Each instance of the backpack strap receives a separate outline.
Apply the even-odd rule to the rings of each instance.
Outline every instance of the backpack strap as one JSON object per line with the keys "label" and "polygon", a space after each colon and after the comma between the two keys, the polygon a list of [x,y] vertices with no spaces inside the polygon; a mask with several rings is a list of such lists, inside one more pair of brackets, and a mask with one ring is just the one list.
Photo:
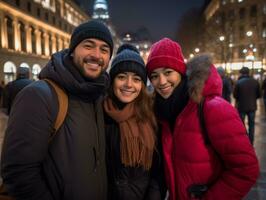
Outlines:
{"label": "backpack strap", "polygon": [[51,139],[59,129],[61,126],[66,116],[68,108],[68,97],[62,88],[58,86],[55,82],[49,79],[42,79],[45,81],[51,86],[53,87],[57,95],[58,101],[59,106],[57,115],[56,119],[54,123],[53,132],[51,135]]}
{"label": "backpack strap", "polygon": [[204,140],[206,145],[211,145],[210,141],[206,127],[206,125],[203,111],[204,109],[205,97],[202,97],[202,98],[198,106],[198,113],[200,124],[201,129],[204,137]]}
{"label": "backpack strap", "polygon": [[221,160],[222,160],[218,153],[211,143],[208,133],[206,126],[206,124],[204,116],[204,108],[205,98],[203,97],[198,106],[198,113],[199,117],[200,125],[204,139],[205,144],[208,146],[212,147],[212,148],[215,153],[219,158]]}

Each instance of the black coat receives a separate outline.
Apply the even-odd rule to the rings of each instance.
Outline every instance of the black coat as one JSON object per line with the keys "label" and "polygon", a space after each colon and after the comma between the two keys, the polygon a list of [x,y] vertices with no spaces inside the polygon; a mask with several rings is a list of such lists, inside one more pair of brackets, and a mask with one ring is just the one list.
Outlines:
{"label": "black coat", "polygon": [[265,78],[262,84],[263,96],[264,99],[266,99],[266,78]]}
{"label": "black coat", "polygon": [[20,78],[22,79],[17,79],[11,82],[9,82],[3,90],[3,100],[2,105],[3,103],[3,108],[6,108],[7,110],[7,114],[9,115],[11,108],[11,107],[16,96],[22,89],[34,81],[27,78]]}
{"label": "black coat", "polygon": [[18,95],[13,105],[9,120],[3,147],[1,168],[4,184],[10,194],[19,200],[83,200],[94,199],[105,200],[107,197],[107,181],[105,157],[105,141],[104,126],[101,97],[91,101],[89,99],[91,93],[90,89],[98,90],[92,86],[94,82],[78,82],[74,76],[64,66],[61,59],[64,54],[64,52],[54,56],[52,61],[45,67],[41,73],[41,78],[50,78],[66,90],[69,98],[69,103],[67,115],[63,124],[50,143],[49,140],[58,110],[58,104],[56,94],[45,81],[37,81],[26,88]]}
{"label": "black coat", "polygon": [[236,105],[237,109],[241,112],[246,112],[255,111],[257,108],[257,104],[256,100],[261,96],[260,87],[258,81],[251,77],[246,75],[242,75],[236,83],[233,95],[236,100]]}
{"label": "black coat", "polygon": [[[126,167],[122,164],[120,156],[120,137],[119,124],[110,117],[105,114],[106,145],[107,175],[108,173],[108,200],[158,200],[163,199],[165,192],[164,176],[162,155],[161,146],[157,146],[157,149],[154,153],[154,155],[152,167],[149,171],[145,171],[142,167]],[[159,140],[157,144],[162,144]]]}
{"label": "black coat", "polygon": [[222,79],[223,83],[222,96],[223,98],[229,102],[231,102],[232,85],[230,78],[226,77],[223,77]]}

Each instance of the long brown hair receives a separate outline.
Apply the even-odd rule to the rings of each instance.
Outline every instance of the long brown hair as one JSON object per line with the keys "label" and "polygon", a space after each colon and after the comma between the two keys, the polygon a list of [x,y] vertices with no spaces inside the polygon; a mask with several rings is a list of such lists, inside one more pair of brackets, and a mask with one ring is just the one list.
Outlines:
{"label": "long brown hair", "polygon": [[139,96],[135,99],[136,109],[136,116],[138,120],[143,121],[147,121],[151,124],[154,129],[155,133],[157,130],[157,123],[156,118],[154,113],[153,104],[153,100],[152,95],[148,93],[146,86],[142,82],[142,87]]}
{"label": "long brown hair", "polygon": [[157,136],[156,138],[157,127],[154,113],[152,108],[153,108],[151,96],[149,95],[143,82],[142,81],[142,86],[139,94],[133,102],[126,103],[125,107],[121,110],[117,109],[119,105],[112,104],[118,100],[113,91],[113,86],[110,90],[109,97],[105,100],[104,105],[105,111],[119,124],[120,134],[120,148],[121,160],[124,165],[129,166],[143,166],[146,171],[151,168],[153,157],[153,153],[158,150],[156,148],[156,144]]}

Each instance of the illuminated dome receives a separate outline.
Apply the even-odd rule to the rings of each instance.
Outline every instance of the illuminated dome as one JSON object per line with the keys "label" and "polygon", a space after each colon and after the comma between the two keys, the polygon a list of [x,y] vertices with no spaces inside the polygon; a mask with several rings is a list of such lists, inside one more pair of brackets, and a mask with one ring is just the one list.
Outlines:
{"label": "illuminated dome", "polygon": [[96,0],[94,4],[93,10],[93,14],[92,18],[95,19],[99,19],[105,21],[107,21],[109,19],[108,6],[106,0]]}

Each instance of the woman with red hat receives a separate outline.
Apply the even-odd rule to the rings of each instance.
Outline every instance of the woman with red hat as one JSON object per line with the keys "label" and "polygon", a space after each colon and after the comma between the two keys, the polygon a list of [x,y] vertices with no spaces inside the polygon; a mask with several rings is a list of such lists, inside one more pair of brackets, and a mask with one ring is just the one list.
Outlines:
{"label": "woman with red hat", "polygon": [[[158,118],[162,131],[162,141],[166,182],[169,192],[171,200],[181,199],[182,200],[192,199],[217,200],[240,200],[245,196],[256,181],[259,171],[258,162],[253,148],[249,141],[245,128],[235,109],[221,97],[222,89],[222,84],[221,79],[209,57],[205,55],[199,56],[194,58],[186,64],[185,64],[180,45],[166,37],[152,45],[146,66],[149,78],[155,90],[155,101],[154,105],[156,117]],[[203,113],[203,117],[199,118],[199,113]]]}

